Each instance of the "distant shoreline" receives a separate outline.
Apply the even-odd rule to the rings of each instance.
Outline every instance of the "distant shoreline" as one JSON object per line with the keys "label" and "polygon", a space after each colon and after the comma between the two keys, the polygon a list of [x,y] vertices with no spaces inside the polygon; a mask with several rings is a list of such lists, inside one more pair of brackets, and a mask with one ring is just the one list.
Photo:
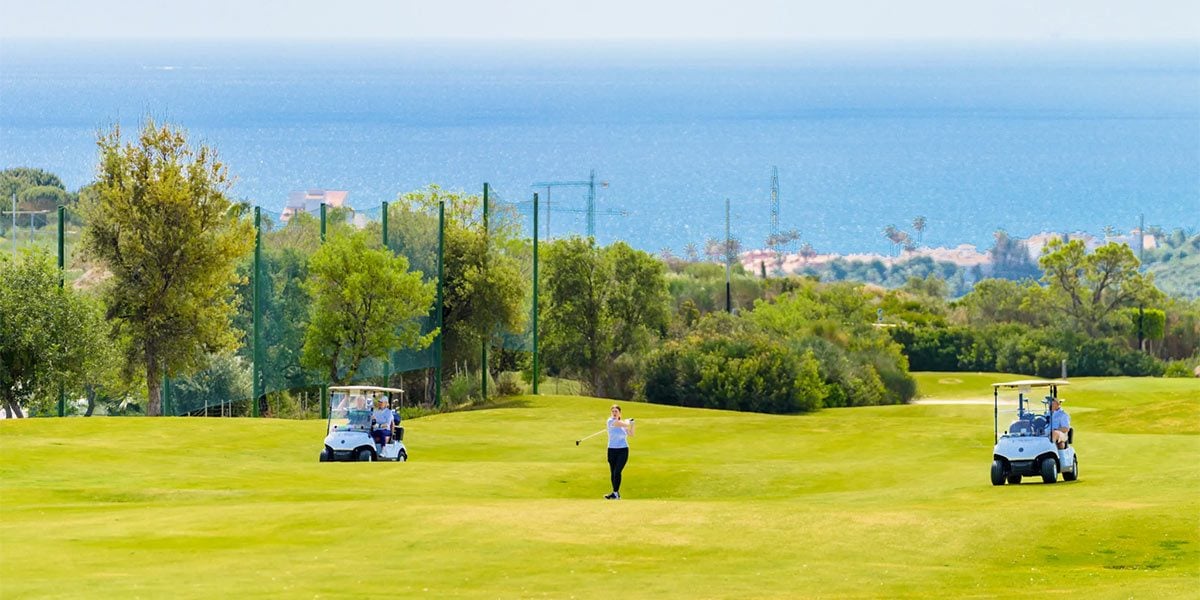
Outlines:
{"label": "distant shoreline", "polygon": [[[845,254],[829,253],[812,255],[806,258],[797,252],[786,252],[780,269],[785,273],[792,274],[800,273],[809,268],[820,268],[839,260],[864,263],[879,261],[888,268],[918,258],[927,257],[937,262],[948,262],[962,268],[979,267],[989,272],[992,262],[990,254],[971,244],[961,244],[953,248],[920,246],[912,249],[901,250],[897,256],[874,253],[851,253]],[[1081,239],[1090,250],[1110,242],[1125,244],[1136,249],[1138,231],[1134,230],[1125,235],[1106,237],[1100,237],[1081,232],[1066,234],[1069,239]],[[739,254],[739,260],[747,271],[757,272],[764,262],[769,269],[776,269],[776,252],[770,249],[755,249]],[[1036,262],[1046,244],[1052,239],[1062,239],[1064,234],[1052,232],[1043,232],[1023,239],[1013,238],[1014,242],[1026,244],[1032,262]],[[1148,251],[1157,247],[1156,238],[1150,234],[1144,234],[1142,238],[1143,248]]]}

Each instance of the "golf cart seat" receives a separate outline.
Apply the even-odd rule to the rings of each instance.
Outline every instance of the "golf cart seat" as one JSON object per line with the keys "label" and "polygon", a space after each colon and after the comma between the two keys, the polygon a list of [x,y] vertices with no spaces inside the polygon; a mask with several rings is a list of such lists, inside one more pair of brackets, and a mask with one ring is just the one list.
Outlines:
{"label": "golf cart seat", "polygon": [[404,435],[404,427],[399,425],[393,425],[393,439],[399,441],[403,441]]}
{"label": "golf cart seat", "polygon": [[1074,431],[1073,427],[1069,427],[1068,429],[1067,438],[1067,442],[1068,446],[1074,445],[1073,444],[1073,435]]}
{"label": "golf cart seat", "polygon": [[1033,416],[1032,425],[1033,435],[1045,435],[1048,423],[1046,418],[1041,415]]}

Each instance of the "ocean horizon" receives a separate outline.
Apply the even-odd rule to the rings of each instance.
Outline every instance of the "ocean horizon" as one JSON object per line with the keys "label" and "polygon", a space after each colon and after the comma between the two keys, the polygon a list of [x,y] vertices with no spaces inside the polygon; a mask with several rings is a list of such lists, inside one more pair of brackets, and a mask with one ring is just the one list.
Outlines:
{"label": "ocean horizon", "polygon": [[[534,182],[586,180],[592,170],[606,185],[597,189],[596,235],[601,244],[621,240],[651,252],[667,248],[681,255],[685,245],[724,235],[725,199],[732,201],[732,233],[748,248],[762,247],[771,227],[771,172],[779,168],[780,229],[796,229],[820,253],[889,252],[884,227],[910,228],[914,217],[925,216],[924,245],[989,247],[996,229],[1023,238],[1045,231],[1102,233],[1107,226],[1128,233],[1143,215],[1148,226],[1196,230],[1200,223],[1200,47],[1194,44],[1000,43],[889,44],[466,42],[40,42],[5,40],[0,41],[0,168],[32,166],[56,173],[74,191],[96,174],[96,134],[118,123],[128,136],[148,117],[185,127],[192,141],[212,145],[237,179],[233,196],[279,212],[291,191],[309,189],[346,189],[350,205],[363,210],[430,184],[477,193],[487,181],[502,201],[523,202],[546,191]],[[562,186],[551,190],[550,236],[585,233],[586,189]]]}

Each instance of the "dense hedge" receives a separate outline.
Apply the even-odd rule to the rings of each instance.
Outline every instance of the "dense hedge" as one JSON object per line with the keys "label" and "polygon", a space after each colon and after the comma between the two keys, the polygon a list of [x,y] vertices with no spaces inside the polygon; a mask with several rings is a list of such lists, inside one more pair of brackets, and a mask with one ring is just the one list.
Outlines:
{"label": "dense hedge", "polygon": [[753,328],[743,321],[722,313],[714,313],[702,321],[700,327],[685,339],[669,341],[649,356],[644,369],[644,395],[649,402],[671,405],[783,414],[820,409],[829,392],[819,373],[819,364],[811,352],[795,353],[785,344]]}
{"label": "dense hedge", "polygon": [[772,413],[797,413],[821,408],[904,403],[916,395],[915,381],[908,375],[908,363],[899,346],[873,324],[872,297],[859,286],[845,284],[821,285],[807,280],[772,301],[761,301],[741,317],[718,312],[707,315],[685,332],[665,342],[648,356],[643,367],[643,396],[651,403]]}
{"label": "dense hedge", "polygon": [[1011,323],[977,328],[958,326],[932,328],[906,326],[889,329],[893,339],[903,347],[911,369],[919,371],[991,371],[1028,374],[1043,377],[1061,376],[1062,361],[1066,359],[1068,374],[1074,376],[1157,376],[1163,374],[1164,364],[1150,355],[1129,348],[1118,339],[1094,339],[1073,331],[1037,328]]}

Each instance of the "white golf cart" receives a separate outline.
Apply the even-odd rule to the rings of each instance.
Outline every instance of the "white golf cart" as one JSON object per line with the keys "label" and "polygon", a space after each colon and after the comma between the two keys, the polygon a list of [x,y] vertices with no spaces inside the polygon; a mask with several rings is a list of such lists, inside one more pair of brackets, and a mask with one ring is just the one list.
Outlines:
{"label": "white golf cart", "polygon": [[[1022,477],[1040,475],[1044,483],[1055,483],[1060,472],[1066,481],[1076,481],[1079,471],[1078,462],[1073,445],[1073,428],[1069,429],[1066,448],[1060,450],[1051,439],[1049,400],[1058,397],[1058,388],[1069,384],[1064,380],[1020,380],[993,384],[995,444],[991,469],[991,481],[993,485],[1020,484]],[[1017,392],[1017,406],[1014,419],[1003,434],[999,432],[999,400],[1001,390]],[[1034,396],[1045,396],[1041,401],[1045,406],[1041,412],[1036,412]],[[1045,390],[1047,393],[1038,392],[1034,395],[1033,390]]]}
{"label": "white golf cart", "polygon": [[339,461],[352,461],[367,462],[380,460],[389,461],[406,461],[408,457],[403,441],[404,429],[399,424],[399,418],[397,412],[389,442],[381,445],[372,434],[381,428],[372,417],[376,402],[382,400],[386,409],[390,411],[393,403],[400,404],[403,393],[401,389],[366,386],[338,386],[329,388],[330,408],[324,447],[319,458],[320,462]]}

